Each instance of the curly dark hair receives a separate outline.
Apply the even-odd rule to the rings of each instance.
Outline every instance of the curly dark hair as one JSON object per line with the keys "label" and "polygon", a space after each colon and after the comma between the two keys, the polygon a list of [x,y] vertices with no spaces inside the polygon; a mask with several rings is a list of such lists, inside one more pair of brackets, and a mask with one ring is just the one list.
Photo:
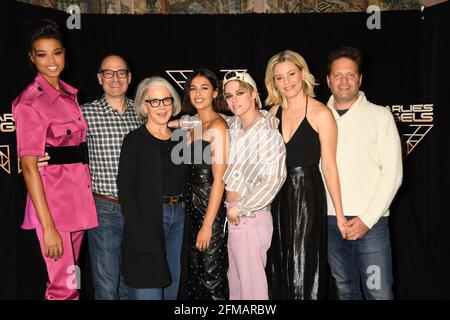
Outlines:
{"label": "curly dark hair", "polygon": [[63,44],[61,31],[58,25],[55,21],[48,19],[41,19],[36,22],[32,28],[29,34],[29,50],[31,51],[33,47],[34,42],[40,39],[46,38],[49,39],[57,39]]}

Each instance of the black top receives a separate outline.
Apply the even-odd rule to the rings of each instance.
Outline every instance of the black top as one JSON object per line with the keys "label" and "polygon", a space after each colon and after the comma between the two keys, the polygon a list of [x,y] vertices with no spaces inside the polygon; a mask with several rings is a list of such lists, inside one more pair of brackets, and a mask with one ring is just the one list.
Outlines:
{"label": "black top", "polygon": [[339,115],[339,116],[343,116],[349,109],[345,109],[339,110],[336,109],[336,110]]}
{"label": "black top", "polygon": [[188,145],[188,152],[190,152],[189,159],[189,164],[195,166],[195,167],[210,168],[212,163],[211,154],[211,146],[210,142],[201,139],[197,139]]}
{"label": "black top", "polygon": [[[285,143],[286,149],[286,163],[287,167],[313,166],[318,164],[320,160],[320,151],[321,153],[319,135],[311,126],[307,118],[307,111],[308,101],[306,99],[305,116],[296,130],[288,142]],[[277,111],[276,116],[279,120],[279,130],[282,135],[282,109],[280,106]]]}
{"label": "black top", "polygon": [[165,196],[170,196],[181,195],[184,191],[186,172],[186,168],[184,164],[175,164],[172,160],[171,154],[174,147],[178,142],[170,139],[166,140],[162,140],[155,138],[159,147],[161,156],[162,169],[163,175],[163,181],[162,194]]}
{"label": "black top", "polygon": [[122,271],[126,285],[136,288],[160,288],[165,287],[171,283],[171,278],[166,256],[163,223],[163,204],[162,200],[163,192],[163,165],[161,157],[160,145],[157,139],[150,134],[144,124],[137,129],[132,131],[124,138],[121,150],[117,181],[119,201],[121,205],[123,215],[125,220],[123,232],[122,249],[123,256],[122,263]]}
{"label": "black top", "polygon": [[187,151],[186,158],[189,169],[187,176],[187,180],[188,184],[195,185],[199,184],[202,185],[206,183],[209,184],[213,183],[214,180],[212,172],[211,143],[207,141],[201,139],[197,139],[188,145],[186,149]]}

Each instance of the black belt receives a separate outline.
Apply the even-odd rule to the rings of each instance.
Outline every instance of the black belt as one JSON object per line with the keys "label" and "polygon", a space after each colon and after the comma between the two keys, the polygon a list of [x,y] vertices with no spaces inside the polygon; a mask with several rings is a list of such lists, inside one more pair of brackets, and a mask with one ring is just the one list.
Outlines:
{"label": "black belt", "polygon": [[79,163],[88,164],[89,162],[87,142],[83,142],[76,146],[60,146],[56,147],[48,146],[45,147],[45,152],[49,153],[50,159],[48,162],[49,165],[62,164],[66,164]]}
{"label": "black belt", "polygon": [[162,197],[164,205],[165,204],[174,204],[179,203],[183,201],[183,197],[179,195],[180,196],[164,196]]}

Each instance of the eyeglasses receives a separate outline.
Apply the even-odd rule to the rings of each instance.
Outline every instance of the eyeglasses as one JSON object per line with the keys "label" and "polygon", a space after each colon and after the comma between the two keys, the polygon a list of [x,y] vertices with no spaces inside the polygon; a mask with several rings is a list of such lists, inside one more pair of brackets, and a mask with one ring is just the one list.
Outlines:
{"label": "eyeglasses", "polygon": [[124,69],[120,69],[115,71],[107,69],[104,69],[99,71],[99,73],[101,73],[105,79],[110,79],[114,77],[114,74],[116,74],[118,78],[125,79],[123,78],[127,78],[129,71],[130,70]]}
{"label": "eyeglasses", "polygon": [[162,102],[164,106],[169,106],[173,104],[174,100],[174,98],[172,97],[165,97],[161,99],[145,99],[144,102],[150,104],[150,106],[154,108],[158,108]]}

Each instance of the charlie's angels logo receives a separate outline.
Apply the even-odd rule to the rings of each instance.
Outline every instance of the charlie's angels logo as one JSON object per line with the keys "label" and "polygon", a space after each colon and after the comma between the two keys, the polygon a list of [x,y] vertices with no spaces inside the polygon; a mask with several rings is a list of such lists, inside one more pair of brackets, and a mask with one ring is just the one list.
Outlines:
{"label": "charlie's angels logo", "polygon": [[[0,145],[0,172],[6,172],[7,174],[11,174],[11,166],[10,145]],[[15,133],[15,124],[12,113],[5,113],[0,115],[0,133]],[[19,174],[20,172],[20,165],[19,168]]]}
{"label": "charlie's angels logo", "polygon": [[[11,174],[11,159],[10,146],[8,145],[0,145],[0,172],[6,172],[7,174]],[[22,170],[21,169],[20,160],[21,159],[17,158],[17,173],[20,174]]]}
{"label": "charlie's angels logo", "polygon": [[[174,81],[183,91],[186,80],[189,76],[194,70],[190,70],[166,70],[166,72],[173,81]],[[248,70],[246,69],[221,69],[220,72],[224,74],[230,71],[245,72]]]}
{"label": "charlie's angels logo", "polygon": [[5,171],[9,174],[11,174],[11,170],[10,153],[10,149],[8,145],[0,145],[0,169],[4,170]]}
{"label": "charlie's angels logo", "polygon": [[4,113],[2,116],[0,113],[0,132],[5,133],[10,133],[15,131],[15,125],[12,113]]}
{"label": "charlie's angels logo", "polygon": [[392,113],[396,121],[399,125],[399,130],[401,134],[403,146],[403,153],[405,158],[411,153],[430,131],[434,125],[434,108],[433,104],[415,104],[411,105],[398,105],[386,106]]}

